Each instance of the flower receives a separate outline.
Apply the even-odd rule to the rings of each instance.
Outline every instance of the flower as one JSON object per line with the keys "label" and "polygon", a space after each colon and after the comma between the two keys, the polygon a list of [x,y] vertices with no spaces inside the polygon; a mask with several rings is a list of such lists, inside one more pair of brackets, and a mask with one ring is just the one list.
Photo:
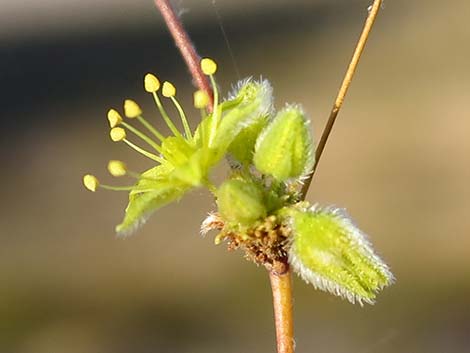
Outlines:
{"label": "flower", "polygon": [[[214,191],[216,187],[209,181],[209,172],[224,156],[231,143],[243,129],[249,127],[263,117],[271,107],[271,91],[268,81],[247,81],[233,94],[232,98],[220,104],[217,100],[218,92],[213,76],[218,68],[212,59],[206,58],[201,61],[201,67],[212,80],[215,100],[213,113],[207,114],[204,110],[202,120],[193,133],[189,125],[185,112],[176,97],[176,87],[166,80],[161,86],[159,79],[151,73],[144,76],[144,89],[153,95],[156,106],[172,134],[168,137],[162,134],[143,117],[143,111],[135,101],[128,99],[124,101],[124,114],[126,118],[138,121],[149,133],[143,132],[123,119],[117,110],[110,109],[107,115],[110,127],[110,136],[113,142],[123,142],[139,153],[158,164],[142,173],[128,172],[137,179],[135,185],[116,187],[99,183],[96,177],[89,175],[85,176],[83,182],[89,190],[94,191],[98,188],[129,191],[129,201],[123,221],[115,229],[120,234],[128,234],[145,221],[153,211],[173,201],[177,200],[194,187],[205,186]],[[184,132],[180,132],[164,107],[158,93],[161,87],[161,95],[173,103],[179,115]],[[109,161],[108,170],[112,176],[122,176],[128,173],[127,167],[122,161]],[[207,93],[196,91],[194,97],[195,108],[204,109],[209,101]],[[145,149],[128,139],[128,131],[148,145],[151,149]]]}

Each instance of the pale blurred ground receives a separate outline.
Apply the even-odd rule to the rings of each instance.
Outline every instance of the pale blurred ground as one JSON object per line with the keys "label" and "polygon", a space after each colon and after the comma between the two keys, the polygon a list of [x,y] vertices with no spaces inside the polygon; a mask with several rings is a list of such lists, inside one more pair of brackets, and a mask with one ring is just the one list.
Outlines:
{"label": "pale blurred ground", "polygon": [[[0,353],[274,352],[274,339],[270,291],[265,271],[243,260],[240,253],[226,253],[224,246],[214,247],[211,236],[204,239],[198,235],[199,223],[214,206],[208,194],[197,190],[181,202],[161,210],[135,236],[122,240],[112,233],[125,208],[126,194],[85,192],[81,185],[80,176],[91,171],[107,181],[105,166],[108,158],[124,159],[138,171],[150,165],[134,153],[109,141],[105,113],[110,106],[119,106],[125,97],[135,97],[154,116],[151,99],[142,91],[141,77],[149,70],[176,82],[183,101],[190,111],[191,80],[151,1],[24,1],[2,0],[0,15],[0,74],[2,107],[0,237]],[[398,282],[379,296],[376,306],[361,308],[317,291],[295,279],[297,352],[333,353],[416,352],[437,353],[470,352],[470,138],[470,26],[468,1],[388,0],[378,20],[345,105],[328,144],[309,196],[309,201],[345,206],[395,272]],[[278,108],[286,102],[301,102],[314,120],[315,137],[319,137],[365,16],[369,1],[217,1],[241,76],[262,75],[273,82]],[[201,54],[215,57],[221,63],[218,78],[225,92],[238,78],[224,42],[211,1],[181,1],[181,5],[191,11],[183,16]]]}

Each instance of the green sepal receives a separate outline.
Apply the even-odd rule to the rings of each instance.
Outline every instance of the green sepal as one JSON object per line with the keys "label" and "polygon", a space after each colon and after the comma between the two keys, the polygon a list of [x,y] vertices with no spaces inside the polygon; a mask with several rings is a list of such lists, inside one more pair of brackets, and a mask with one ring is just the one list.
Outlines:
{"label": "green sepal", "polygon": [[264,174],[270,175],[279,181],[285,181],[291,178],[297,178],[309,172],[313,166],[314,158],[312,151],[312,139],[309,126],[309,122],[302,110],[298,107],[294,106],[290,106],[280,111],[269,125],[260,134],[256,142],[254,158],[253,159],[255,167]]}
{"label": "green sepal", "polygon": [[357,228],[343,210],[332,208],[321,208],[316,205],[309,209],[304,209],[293,207],[283,209],[280,213],[286,220],[292,231],[291,246],[289,250],[289,262],[294,270],[307,282],[317,288],[348,299],[351,302],[366,302],[372,304],[378,291],[393,282],[393,276],[388,267],[374,252],[364,233]]}
{"label": "green sepal", "polygon": [[224,221],[232,225],[236,225],[249,226],[258,220],[266,217],[267,213],[263,188],[253,180],[240,178],[226,181],[220,186],[217,192],[217,203],[219,212]]}
{"label": "green sepal", "polygon": [[125,216],[121,224],[116,227],[116,232],[120,235],[129,235],[143,223],[145,222],[152,212],[182,197],[190,188],[188,185],[169,179],[170,174],[173,170],[173,167],[166,165],[161,165],[145,171],[135,186],[135,189],[130,192],[128,205],[125,211]]}

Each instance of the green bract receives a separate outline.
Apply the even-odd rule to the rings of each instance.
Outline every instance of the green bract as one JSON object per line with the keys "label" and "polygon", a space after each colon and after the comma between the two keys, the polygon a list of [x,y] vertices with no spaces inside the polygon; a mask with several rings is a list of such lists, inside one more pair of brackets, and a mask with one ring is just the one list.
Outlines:
{"label": "green bract", "polygon": [[[125,162],[111,160],[107,170],[117,178],[127,174],[137,179],[131,186],[115,187],[100,184],[97,178],[89,174],[84,177],[84,185],[93,192],[98,188],[129,191],[129,201],[123,221],[115,228],[119,234],[129,234],[147,219],[152,212],[182,197],[193,188],[206,187],[214,194],[219,212],[211,214],[202,224],[202,233],[216,228],[219,232],[215,240],[216,244],[226,239],[230,249],[240,248],[244,250],[247,258],[270,269],[275,269],[277,264],[288,262],[301,277],[318,288],[346,298],[352,301],[372,303],[378,290],[391,283],[393,278],[388,268],[373,251],[365,236],[342,211],[332,208],[308,207],[308,203],[301,201],[300,192],[303,178],[311,172],[314,164],[313,143],[308,119],[300,106],[290,105],[275,113],[272,102],[272,88],[267,80],[247,80],[240,82],[228,99],[219,103],[217,87],[212,75],[218,67],[211,59],[204,59],[203,71],[210,76],[214,93],[213,113],[207,113],[204,109],[211,100],[205,92],[199,91],[194,95],[196,108],[202,109],[202,117],[193,134],[184,111],[176,98],[176,88],[169,82],[161,83],[152,73],[145,76],[145,89],[152,94],[159,111],[171,132],[170,136],[165,136],[143,118],[141,108],[133,101],[127,100],[124,106],[125,116],[138,122],[149,132],[150,137],[126,121],[112,108],[108,113],[111,140],[122,141],[157,164],[140,174],[129,171]],[[217,186],[211,180],[211,169],[225,158],[231,163],[228,177]],[[180,132],[165,110],[158,93],[161,85],[163,97],[168,98],[178,111],[184,133]],[[128,132],[149,146],[150,151],[129,140]]]}

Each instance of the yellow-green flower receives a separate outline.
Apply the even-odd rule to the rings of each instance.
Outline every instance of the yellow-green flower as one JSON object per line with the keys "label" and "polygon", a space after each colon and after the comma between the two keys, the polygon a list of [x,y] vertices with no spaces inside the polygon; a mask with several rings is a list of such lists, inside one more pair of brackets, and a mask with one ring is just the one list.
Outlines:
{"label": "yellow-green flower", "polygon": [[[206,58],[200,62],[203,70],[212,80],[215,99],[213,113],[208,115],[204,110],[201,122],[197,127],[194,134],[189,125],[186,114],[176,97],[176,87],[168,81],[161,83],[155,75],[148,73],[144,78],[144,89],[152,95],[160,114],[171,132],[171,136],[165,136],[143,117],[143,111],[135,101],[128,99],[124,102],[124,114],[127,119],[138,121],[146,131],[144,132],[128,122],[114,109],[108,110],[108,119],[110,127],[110,136],[113,142],[123,142],[142,155],[157,163],[157,165],[142,173],[128,172],[126,164],[119,161],[109,161],[108,171],[114,176],[121,176],[128,174],[138,179],[134,185],[119,187],[101,184],[96,177],[90,175],[84,176],[84,185],[93,192],[98,188],[129,191],[129,201],[123,221],[115,229],[120,234],[128,234],[147,219],[151,212],[173,201],[177,200],[193,187],[206,186],[215,193],[216,188],[209,179],[209,170],[224,157],[229,146],[241,131],[262,119],[271,108],[271,88],[267,81],[246,81],[236,89],[231,98],[219,104],[218,99],[218,90],[213,76],[216,71],[217,65],[212,59]],[[180,131],[163,106],[159,93],[160,87],[162,96],[169,99],[176,108],[184,131]],[[194,96],[195,108],[204,109],[209,104],[208,95],[198,90]],[[149,148],[144,148],[129,138],[129,134],[146,144]]]}

